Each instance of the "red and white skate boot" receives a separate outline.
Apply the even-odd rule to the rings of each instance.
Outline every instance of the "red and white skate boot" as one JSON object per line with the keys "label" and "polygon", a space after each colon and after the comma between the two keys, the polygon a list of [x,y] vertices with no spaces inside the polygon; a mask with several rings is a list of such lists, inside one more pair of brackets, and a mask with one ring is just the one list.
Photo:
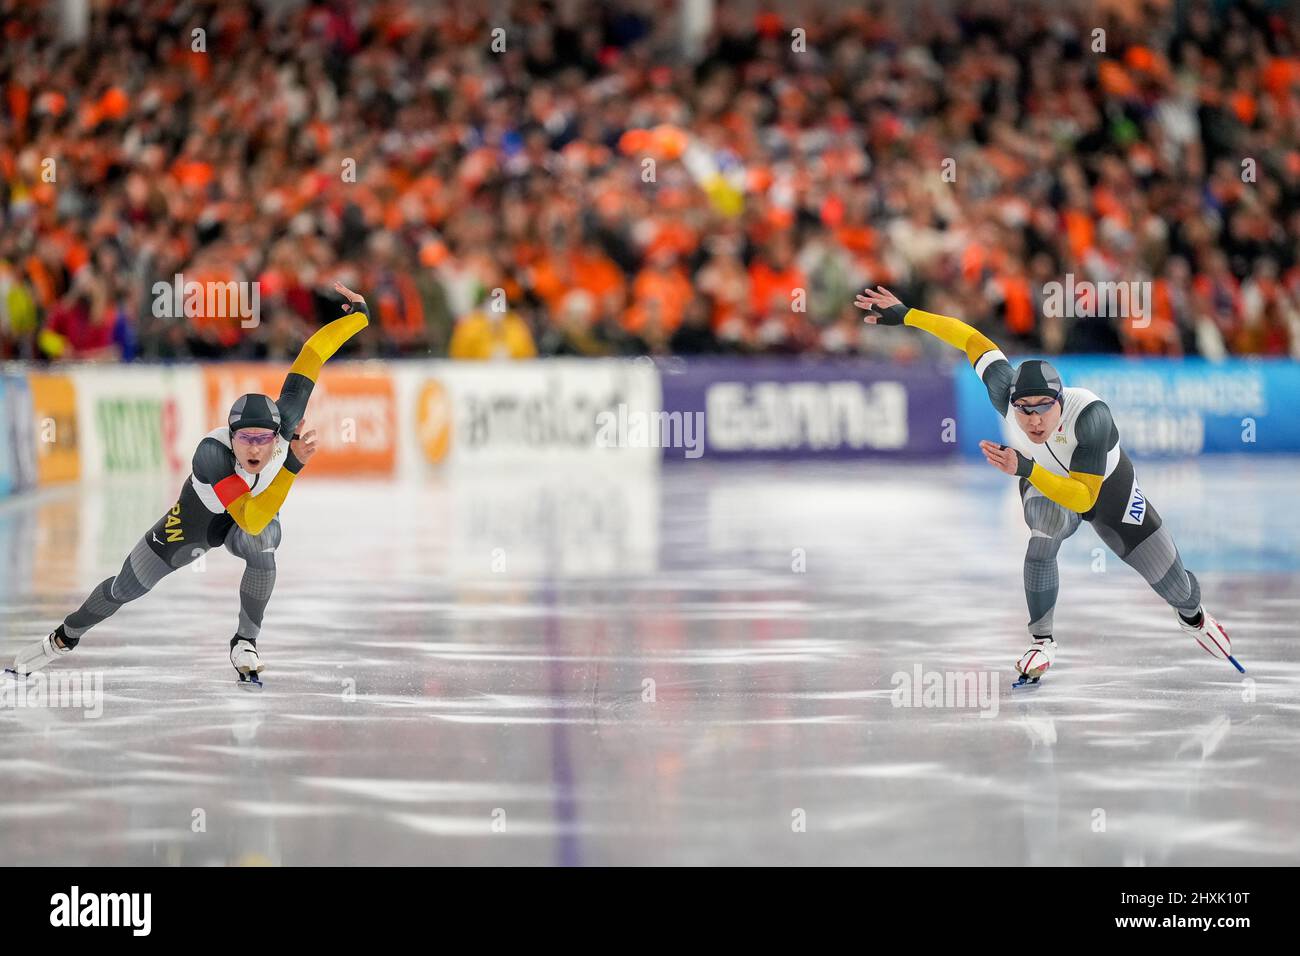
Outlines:
{"label": "red and white skate boot", "polygon": [[1027,684],[1036,684],[1053,663],[1057,645],[1052,637],[1035,638],[1029,649],[1016,662],[1016,669],[1023,676],[1011,686],[1018,687]]}
{"label": "red and white skate boot", "polygon": [[1190,624],[1181,615],[1176,612],[1180,628],[1193,637],[1200,646],[1213,657],[1231,662],[1240,672],[1245,671],[1232,655],[1231,640],[1221,624],[1206,612],[1202,606],[1200,613],[1200,624]]}

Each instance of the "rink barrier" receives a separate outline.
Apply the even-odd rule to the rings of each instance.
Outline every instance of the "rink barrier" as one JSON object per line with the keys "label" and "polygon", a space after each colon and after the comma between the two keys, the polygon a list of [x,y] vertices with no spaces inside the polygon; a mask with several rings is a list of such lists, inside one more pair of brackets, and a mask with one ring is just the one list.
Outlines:
{"label": "rink barrier", "polygon": [[[314,474],[392,476],[396,467],[399,426],[394,378],[383,365],[341,363],[323,368],[312,392],[307,428],[317,431],[319,450],[310,464]],[[278,395],[288,369],[288,365],[243,363],[209,365],[202,369],[206,418],[215,425],[222,423],[235,399],[249,392]]]}
{"label": "rink barrier", "polygon": [[94,366],[73,368],[69,373],[75,390],[77,427],[76,439],[82,479],[94,480],[109,476],[155,473],[181,474],[188,470],[199,438],[213,427],[205,413],[201,397],[201,369],[195,365],[170,366]]}
{"label": "rink barrier", "polygon": [[26,375],[32,398],[32,434],[37,470],[37,484],[45,484],[76,480],[80,475],[79,444],[77,440],[77,409],[75,384],[70,376],[56,373],[33,372]]}
{"label": "rink barrier", "polygon": [[[952,454],[951,433],[957,408],[949,367],[931,363],[894,364],[879,362],[832,360],[719,358],[691,360],[669,359],[659,361],[665,413],[702,416],[705,436],[704,457],[729,460],[757,458],[789,460],[900,457],[936,457]],[[690,458],[681,447],[665,448],[665,461],[684,461]]]}
{"label": "rink barrier", "polygon": [[[1050,356],[1066,385],[1086,388],[1100,396],[1112,411],[1124,449],[1137,458],[1179,458],[1205,454],[1300,453],[1300,364],[1286,359],[1237,359],[1214,363],[1201,359],[1131,359],[1083,356]],[[984,386],[968,368],[960,368],[957,375],[958,448],[967,457],[982,457],[977,442],[1003,434],[1006,426],[991,407]]]}
{"label": "rink barrier", "polygon": [[618,432],[617,423],[647,418],[661,407],[658,371],[649,360],[551,359],[524,363],[433,362],[396,364],[392,367],[399,393],[404,436],[402,474],[418,477],[452,464],[509,468],[558,463],[596,466],[608,462],[653,466],[661,459],[659,447]]}
{"label": "rink barrier", "polygon": [[[450,467],[468,466],[510,470],[556,462],[581,467],[758,458],[794,460],[978,455],[978,440],[1001,435],[1003,424],[989,405],[984,387],[968,366],[822,359],[667,358],[475,363],[433,361],[332,363],[323,371],[308,411],[323,443],[313,473],[420,479]],[[211,363],[183,365],[75,365],[46,370],[8,364],[0,375],[0,497],[43,484],[143,472],[184,476],[199,437],[220,424],[233,398],[248,391],[278,393],[287,365]],[[1052,358],[1067,383],[1101,394],[1113,411],[1126,449],[1139,458],[1250,452],[1300,453],[1300,363],[1283,360],[1142,360],[1081,356]]]}
{"label": "rink barrier", "polygon": [[30,386],[25,375],[7,373],[0,375],[0,498],[32,487],[36,484],[38,472],[36,457],[36,439],[33,433],[35,418],[32,411],[32,399]]}
{"label": "rink barrier", "polygon": [[[662,453],[656,445],[622,442],[600,422],[652,415],[660,408],[659,374],[651,361],[559,359],[528,363],[390,362],[334,362],[322,370],[309,406],[308,427],[317,429],[321,447],[311,466],[313,475],[420,478],[448,467],[464,466],[513,469],[555,461],[582,467],[606,464],[656,466]],[[118,474],[160,474],[180,478],[189,470],[194,449],[203,435],[222,424],[233,400],[246,392],[279,393],[288,364],[209,363],[181,365],[68,366],[54,373],[9,366],[0,385],[0,496],[41,483],[98,479]]]}

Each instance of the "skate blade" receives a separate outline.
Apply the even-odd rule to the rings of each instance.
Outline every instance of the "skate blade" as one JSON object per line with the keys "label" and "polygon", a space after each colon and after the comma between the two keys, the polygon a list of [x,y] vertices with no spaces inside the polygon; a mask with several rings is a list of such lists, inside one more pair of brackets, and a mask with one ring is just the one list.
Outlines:
{"label": "skate blade", "polygon": [[260,692],[263,688],[263,683],[256,673],[248,675],[241,675],[237,681],[238,685],[244,690],[252,692]]}
{"label": "skate blade", "polygon": [[1228,654],[1227,659],[1240,673],[1246,673],[1246,669],[1236,660],[1234,656]]}
{"label": "skate blade", "polygon": [[1012,689],[1024,687],[1033,687],[1039,684],[1042,675],[1031,677],[1027,675],[1021,674],[1018,680],[1014,681],[1011,686]]}
{"label": "skate blade", "polygon": [[264,669],[264,665],[259,665],[256,669],[250,668],[236,668],[237,672],[237,683],[244,689],[250,691],[260,691],[263,685],[260,676],[260,672]]}

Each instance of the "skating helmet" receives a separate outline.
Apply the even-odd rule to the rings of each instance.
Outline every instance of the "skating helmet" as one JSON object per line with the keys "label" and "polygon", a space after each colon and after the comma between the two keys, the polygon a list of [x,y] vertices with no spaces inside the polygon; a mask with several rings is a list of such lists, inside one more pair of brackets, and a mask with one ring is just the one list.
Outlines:
{"label": "skating helmet", "polygon": [[249,393],[238,398],[229,410],[228,423],[232,436],[238,429],[254,427],[271,429],[278,432],[281,425],[281,416],[277,405],[268,395]]}
{"label": "skating helmet", "polygon": [[1043,396],[1052,398],[1059,402],[1063,402],[1063,385],[1060,375],[1050,363],[1042,360],[1028,360],[1021,363],[1014,371],[1009,394],[1009,402],[1014,403],[1022,398]]}

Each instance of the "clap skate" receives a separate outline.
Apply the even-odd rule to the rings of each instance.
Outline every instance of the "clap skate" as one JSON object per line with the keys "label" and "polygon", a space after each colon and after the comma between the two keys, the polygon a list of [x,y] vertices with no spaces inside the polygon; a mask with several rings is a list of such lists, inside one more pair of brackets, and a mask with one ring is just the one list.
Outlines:
{"label": "clap skate", "polygon": [[248,690],[261,690],[263,685],[260,674],[264,667],[257,652],[255,640],[236,636],[231,641],[230,659],[237,672],[240,686]]}
{"label": "clap skate", "polygon": [[56,629],[40,641],[25,648],[17,654],[12,666],[4,669],[5,674],[20,680],[25,680],[28,675],[44,667],[52,661],[71,652],[78,641],[67,637],[64,631],[64,627],[61,623]]}
{"label": "clap skate", "polygon": [[1057,646],[1052,637],[1037,638],[1015,664],[1020,677],[1011,684],[1012,688],[1037,685],[1052,664]]}
{"label": "clap skate", "polygon": [[1199,623],[1191,623],[1178,612],[1177,616],[1180,628],[1193,637],[1202,648],[1213,657],[1230,662],[1241,673],[1245,673],[1245,668],[1236,660],[1231,651],[1231,640],[1220,623],[1206,612],[1202,606],[1200,613]]}

